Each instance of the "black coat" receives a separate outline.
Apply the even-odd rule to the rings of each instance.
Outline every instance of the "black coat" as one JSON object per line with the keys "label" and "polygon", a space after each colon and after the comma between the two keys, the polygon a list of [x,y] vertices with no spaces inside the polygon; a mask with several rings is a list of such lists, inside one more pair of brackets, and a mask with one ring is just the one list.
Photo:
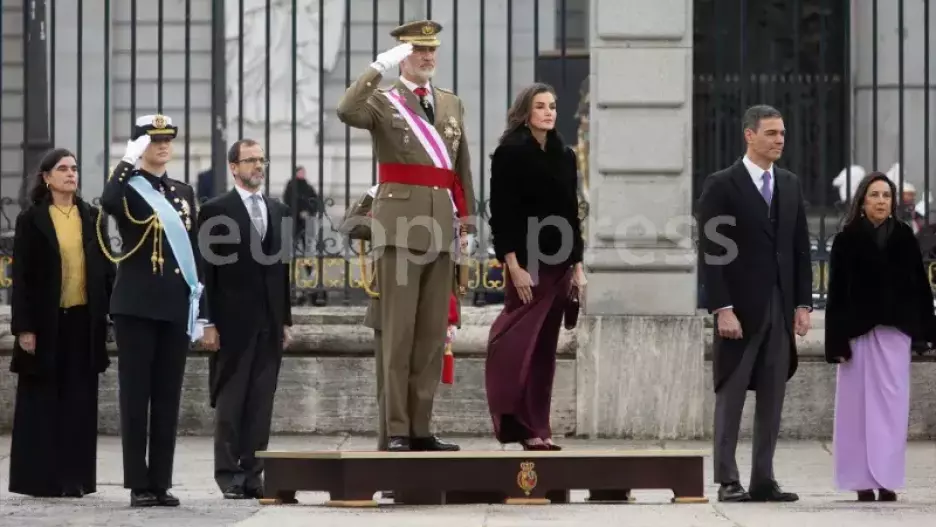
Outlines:
{"label": "black coat", "polygon": [[[53,375],[56,367],[55,359],[62,285],[61,256],[54,225],[49,214],[49,202],[45,201],[31,206],[20,213],[16,221],[14,244],[11,332],[15,335],[26,332],[36,333],[36,349],[34,354],[25,353],[16,338],[10,370],[15,373],[34,375]],[[85,263],[87,302],[91,324],[89,349],[92,356],[92,362],[97,372],[104,372],[110,363],[106,349],[108,303],[114,276],[114,266],[101,251],[96,232],[96,226],[99,210],[78,198],[76,207],[81,219]]]}
{"label": "black coat", "polygon": [[[272,326],[282,332],[282,326],[292,326],[289,269],[289,257],[291,253],[291,231],[283,232],[284,218],[289,216],[288,208],[277,200],[265,198],[267,209],[267,234],[261,247],[250,248],[258,235],[250,220],[249,212],[236,190],[232,190],[205,203],[199,213],[198,224],[213,240],[206,239],[205,253],[202,262],[206,297],[211,315],[208,320],[217,327],[221,344],[219,352],[212,355],[210,365],[211,405],[214,406],[218,392],[236,368],[239,356],[250,342],[249,337],[263,321],[269,320]],[[266,261],[260,261],[253,255],[261,251],[265,255],[281,255],[275,259],[266,256]]]}
{"label": "black coat", "polygon": [[[118,164],[104,187],[101,200],[103,211],[115,218],[122,243],[120,258],[127,252],[136,249],[135,253],[119,262],[110,311],[112,315],[127,315],[156,320],[185,324],[188,320],[190,289],[182,275],[166,235],[162,236],[162,253],[164,260],[161,272],[153,270],[154,229],[147,232],[147,224],[136,223],[152,216],[153,210],[140,194],[128,186],[129,178],[140,174],[156,188],[161,188],[176,210],[182,212],[181,218],[189,218],[189,238],[199,274],[201,269],[196,225],[197,207],[193,188],[183,182],[163,176],[157,177],[144,171],[134,169],[133,165],[123,161]],[[209,314],[202,294],[199,318],[208,318]]]}
{"label": "black coat", "polygon": [[934,313],[933,294],[925,269],[920,248],[911,228],[903,222],[891,220],[892,230],[882,248],[878,246],[870,223],[863,218],[846,226],[834,239],[829,262],[829,288],[825,313],[825,357],[828,362],[835,363],[839,358],[851,358],[849,340],[865,334],[878,325],[893,326],[917,341],[936,341],[936,317]]}
{"label": "black coat", "polygon": [[552,215],[572,228],[564,233],[553,225],[544,224],[537,235],[540,254],[551,256],[565,250],[571,265],[583,260],[583,241],[578,209],[576,156],[564,143],[555,131],[549,132],[545,151],[525,126],[509,134],[492,154],[490,186],[490,225],[496,258],[505,263],[505,255],[514,251],[519,264],[525,268],[528,262],[527,239],[529,232],[528,218],[535,218],[541,222]]}
{"label": "black coat", "polygon": [[[767,314],[773,288],[779,282],[786,327],[790,333],[791,357],[788,379],[793,376],[798,366],[795,337],[793,331],[795,309],[799,306],[812,307],[812,279],[809,236],[801,187],[798,178],[792,173],[775,165],[775,221],[771,221],[766,204],[740,158],[733,166],[710,175],[705,181],[699,205],[699,234],[702,257],[701,270],[709,312],[731,305],[742,327],[743,339],[722,339],[715,330],[713,341],[713,363],[714,385],[716,391],[726,381],[739,363],[750,338],[762,325]],[[729,248],[736,248],[736,256],[723,263],[711,257],[725,257]],[[748,389],[757,387],[752,379]],[[735,224],[731,225],[725,220],[733,220]]]}

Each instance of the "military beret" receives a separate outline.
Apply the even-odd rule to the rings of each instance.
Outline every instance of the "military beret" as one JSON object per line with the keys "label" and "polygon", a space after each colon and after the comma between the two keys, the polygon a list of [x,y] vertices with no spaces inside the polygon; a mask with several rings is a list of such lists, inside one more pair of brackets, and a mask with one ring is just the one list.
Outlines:
{"label": "military beret", "polygon": [[437,36],[442,30],[442,26],[437,22],[429,20],[421,20],[406,23],[397,27],[389,34],[401,42],[410,43],[414,46],[427,47],[438,47],[441,43]]}
{"label": "military beret", "polygon": [[175,139],[178,133],[178,128],[172,125],[172,121],[170,117],[158,114],[142,116],[136,120],[133,132],[132,139],[134,140],[144,135],[150,135],[152,139],[156,140],[163,139],[170,140]]}

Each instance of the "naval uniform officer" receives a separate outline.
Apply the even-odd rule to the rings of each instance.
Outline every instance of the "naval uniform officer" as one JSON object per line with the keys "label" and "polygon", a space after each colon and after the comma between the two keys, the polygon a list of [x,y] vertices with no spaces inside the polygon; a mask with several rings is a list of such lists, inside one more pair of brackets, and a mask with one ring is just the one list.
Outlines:
{"label": "naval uniform officer", "polygon": [[[388,451],[429,450],[459,450],[458,446],[441,440],[430,433],[433,402],[441,374],[453,269],[453,253],[459,245],[455,239],[457,234],[465,237],[474,230],[469,219],[476,213],[468,148],[463,125],[464,107],[459,97],[430,83],[435,66],[441,24],[428,20],[406,23],[390,32],[401,44],[381,54],[347,90],[337,108],[338,119],[353,127],[370,131],[379,168],[379,184],[373,204],[373,224],[381,226],[371,243],[380,256],[376,262],[379,303],[381,399]],[[400,65],[402,74],[390,87],[377,89],[383,75]],[[459,207],[457,220],[454,196],[463,196],[467,207]],[[433,230],[426,228],[427,219]]]}
{"label": "naval uniform officer", "polygon": [[197,215],[194,189],[187,184],[167,177],[165,167],[171,157],[171,142],[179,131],[165,115],[148,115],[138,119],[124,156],[106,183],[102,195],[102,209],[115,218],[122,241],[123,254],[112,259],[118,266],[110,307],[118,349],[119,402],[125,488],[131,489],[131,506],[178,506],[179,500],[170,493],[182,382],[190,343],[201,338],[202,325],[196,318],[207,315],[201,292],[200,266],[195,221]]}

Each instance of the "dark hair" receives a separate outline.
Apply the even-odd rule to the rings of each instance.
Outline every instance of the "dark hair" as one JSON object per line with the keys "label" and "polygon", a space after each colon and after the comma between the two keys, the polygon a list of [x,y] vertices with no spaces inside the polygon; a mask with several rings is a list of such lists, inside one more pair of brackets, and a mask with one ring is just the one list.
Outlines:
{"label": "dark hair", "polygon": [[33,186],[30,192],[30,202],[33,204],[38,204],[50,198],[50,192],[44,180],[44,174],[52,170],[62,158],[68,157],[77,158],[70,150],[63,148],[57,148],[47,152],[40,161],[37,171],[33,177]]}
{"label": "dark hair", "polygon": [[896,216],[897,196],[897,190],[895,184],[882,172],[876,171],[868,174],[862,179],[857,188],[844,221],[844,225],[850,225],[861,217],[865,200],[870,186],[877,181],[885,181],[888,185],[890,189],[892,197],[891,206],[891,217]]}
{"label": "dark hair", "polygon": [[743,117],[742,126],[742,133],[747,129],[757,132],[761,120],[776,118],[782,118],[782,114],[778,110],[771,106],[767,105],[756,105],[747,109]]}
{"label": "dark hair", "polygon": [[498,140],[498,144],[502,143],[510,135],[527,125],[532,108],[532,103],[535,96],[542,93],[551,93],[555,99],[557,97],[554,88],[549,84],[537,82],[532,84],[520,91],[507,113],[507,125],[505,130]]}
{"label": "dark hair", "polygon": [[237,163],[239,160],[241,146],[252,146],[260,144],[256,141],[248,138],[244,138],[237,141],[230,147],[228,154],[228,163]]}

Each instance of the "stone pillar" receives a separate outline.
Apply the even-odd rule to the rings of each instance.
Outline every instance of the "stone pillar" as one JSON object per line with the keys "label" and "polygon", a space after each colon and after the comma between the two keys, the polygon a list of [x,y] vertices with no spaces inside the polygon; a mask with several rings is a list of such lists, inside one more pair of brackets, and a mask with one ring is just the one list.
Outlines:
{"label": "stone pillar", "polygon": [[691,190],[692,0],[591,0],[590,106],[590,196],[586,265],[590,275],[579,338],[577,369],[577,430],[581,435],[646,438],[691,438],[703,435],[704,364],[703,321],[696,309],[696,258],[693,240]]}

